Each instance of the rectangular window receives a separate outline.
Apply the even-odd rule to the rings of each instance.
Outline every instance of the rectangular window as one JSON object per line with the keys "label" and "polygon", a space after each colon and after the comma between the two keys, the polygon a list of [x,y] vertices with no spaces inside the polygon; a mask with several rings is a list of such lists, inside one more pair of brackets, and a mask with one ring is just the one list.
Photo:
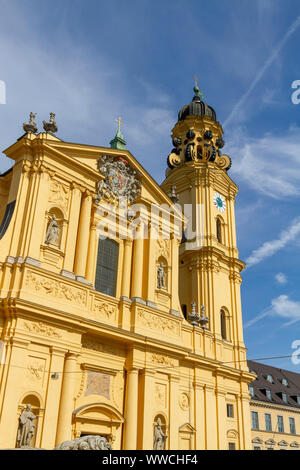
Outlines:
{"label": "rectangular window", "polygon": [[252,418],[252,429],[258,430],[259,428],[258,412],[253,412],[252,410],[251,414]]}
{"label": "rectangular window", "polygon": [[295,421],[295,419],[291,417],[289,419],[290,429],[290,433],[292,434],[296,434]]}
{"label": "rectangular window", "polygon": [[230,442],[229,445],[229,450],[235,450],[235,443]]}
{"label": "rectangular window", "polygon": [[234,416],[234,412],[233,405],[231,404],[227,404],[227,417],[233,418]]}
{"label": "rectangular window", "polygon": [[277,418],[277,428],[278,432],[283,433],[284,433],[284,428],[283,417],[278,415]]}
{"label": "rectangular window", "polygon": [[271,416],[271,414],[266,413],[265,416],[265,427],[266,431],[272,431]]}
{"label": "rectangular window", "polygon": [[118,259],[118,255],[119,247],[118,243],[110,239],[103,240],[99,239],[98,246],[98,251],[96,268],[95,289],[100,292],[107,294],[111,296],[116,296],[116,283],[117,277]]}
{"label": "rectangular window", "polygon": [[257,446],[254,446],[254,450],[261,450],[261,447]]}

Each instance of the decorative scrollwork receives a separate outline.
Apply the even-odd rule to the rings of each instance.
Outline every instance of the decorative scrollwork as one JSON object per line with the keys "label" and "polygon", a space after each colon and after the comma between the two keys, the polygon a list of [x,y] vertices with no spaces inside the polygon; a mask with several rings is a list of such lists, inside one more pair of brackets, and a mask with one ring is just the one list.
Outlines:
{"label": "decorative scrollwork", "polygon": [[98,160],[98,166],[99,172],[105,177],[97,185],[97,194],[98,196],[96,202],[98,203],[102,200],[111,201],[116,204],[118,204],[120,198],[127,198],[130,205],[140,193],[141,189],[141,182],[138,178],[138,172],[131,168],[127,161],[124,158],[120,157],[113,158],[103,154]]}

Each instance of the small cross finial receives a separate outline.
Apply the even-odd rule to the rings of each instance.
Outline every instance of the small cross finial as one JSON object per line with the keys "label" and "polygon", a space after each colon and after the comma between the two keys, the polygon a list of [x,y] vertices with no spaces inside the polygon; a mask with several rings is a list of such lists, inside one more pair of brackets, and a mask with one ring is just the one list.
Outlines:
{"label": "small cross finial", "polygon": [[121,121],[121,118],[120,116],[118,119],[114,119],[116,120],[114,121],[118,123],[118,131],[120,134],[120,130],[121,122],[122,122],[123,125],[123,121]]}
{"label": "small cross finial", "polygon": [[198,83],[198,77],[196,76],[194,77],[195,83],[194,90],[196,97],[197,95],[200,99],[204,99],[204,97],[203,93],[199,90]]}

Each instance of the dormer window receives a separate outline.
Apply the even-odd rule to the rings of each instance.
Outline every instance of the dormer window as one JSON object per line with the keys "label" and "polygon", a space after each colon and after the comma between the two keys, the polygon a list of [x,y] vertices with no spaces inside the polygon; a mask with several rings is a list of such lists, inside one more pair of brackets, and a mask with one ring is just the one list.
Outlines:
{"label": "dormer window", "polygon": [[287,395],[284,393],[282,393],[281,396],[283,401],[287,403]]}
{"label": "dormer window", "polygon": [[266,380],[271,383],[275,383],[274,382],[272,375],[268,374],[267,376],[266,374]]}
{"label": "dormer window", "polygon": [[254,387],[253,386],[249,386],[249,392],[251,397],[254,397],[255,393],[254,392]]}
{"label": "dormer window", "polygon": [[261,389],[261,392],[265,394],[266,397],[270,400],[272,400],[271,391],[268,389]]}
{"label": "dormer window", "polygon": [[300,406],[300,396],[297,396],[296,398],[297,404],[299,404]]}
{"label": "dormer window", "polygon": [[281,382],[284,386],[288,386],[288,382],[287,379],[283,378],[281,381]]}

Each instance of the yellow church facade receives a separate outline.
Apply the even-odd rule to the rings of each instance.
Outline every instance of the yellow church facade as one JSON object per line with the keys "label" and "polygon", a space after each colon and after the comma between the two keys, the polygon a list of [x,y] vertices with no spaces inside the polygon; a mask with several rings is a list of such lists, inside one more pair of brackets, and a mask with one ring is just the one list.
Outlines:
{"label": "yellow church facade", "polygon": [[[29,404],[35,417],[26,445],[50,450],[64,441],[88,435],[106,436],[113,449],[187,449],[252,449],[248,384],[254,379],[248,370],[243,339],[240,287],[243,262],[238,259],[234,206],[238,188],[229,176],[230,158],[222,153],[222,129],[212,108],[205,104],[196,85],[194,100],[182,109],[172,133],[173,149],[168,158],[168,168],[164,182],[159,186],[126,148],[119,129],[109,148],[65,142],[57,138],[53,113],[43,132],[38,133],[32,114],[29,124],[24,124],[25,134],[6,150],[5,154],[14,161],[14,166],[0,177],[0,448],[21,447],[20,417]],[[163,437],[156,442],[157,428]]]}

